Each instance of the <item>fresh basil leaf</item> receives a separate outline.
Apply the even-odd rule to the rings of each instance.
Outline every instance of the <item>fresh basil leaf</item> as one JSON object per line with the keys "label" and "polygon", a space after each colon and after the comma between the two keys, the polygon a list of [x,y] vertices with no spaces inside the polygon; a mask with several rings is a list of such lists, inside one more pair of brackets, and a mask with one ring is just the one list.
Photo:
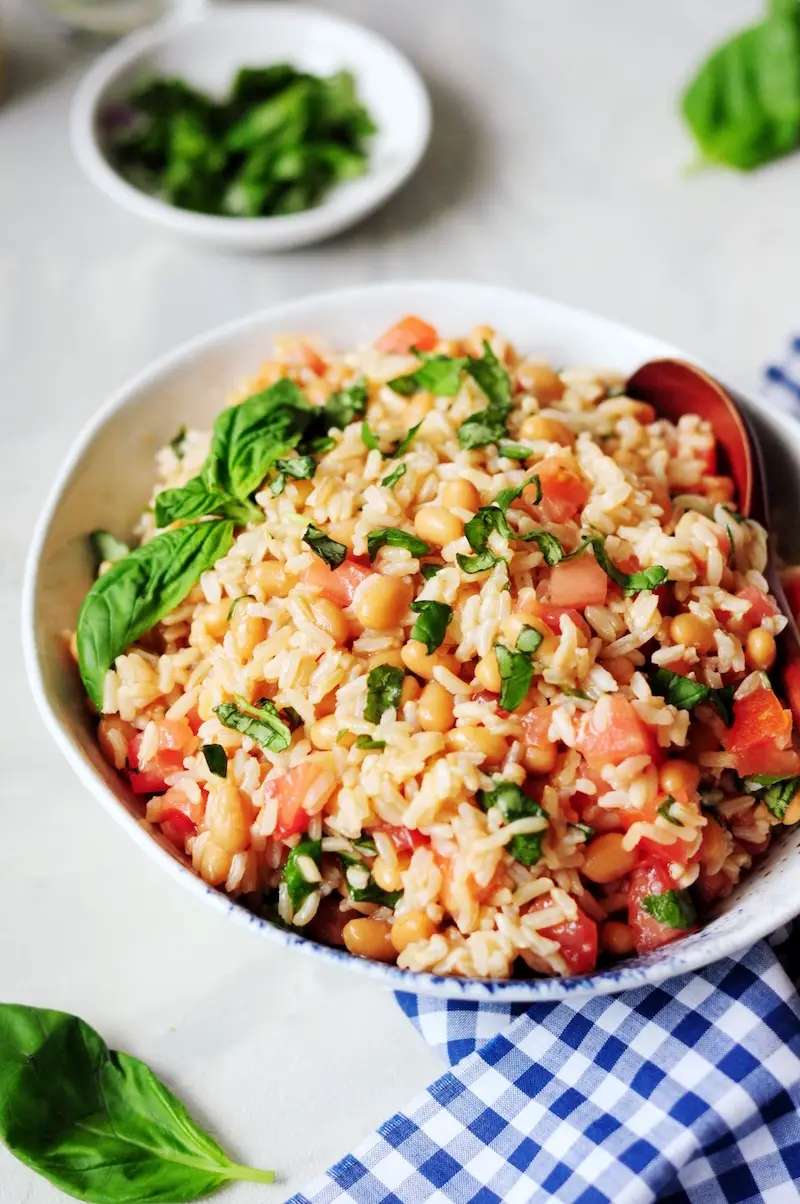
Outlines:
{"label": "fresh basil leaf", "polygon": [[527,625],[523,627],[517,640],[516,647],[518,651],[532,655],[536,653],[544,638],[541,632],[534,628]]}
{"label": "fresh basil leaf", "polygon": [[513,534],[502,509],[494,505],[479,508],[472,518],[468,520],[464,527],[464,533],[471,547],[477,552],[482,552],[486,550],[490,535],[495,531],[505,538],[510,539]]}
{"label": "fresh basil leaf", "polygon": [[734,695],[734,686],[728,686],[720,688],[711,688],[709,691],[709,701],[722,719],[727,727],[731,727],[734,721],[733,703]]}
{"label": "fresh basil leaf", "polygon": [[562,692],[565,696],[578,699],[585,701],[591,701],[590,696],[585,691],[574,688],[565,688]]}
{"label": "fresh basil leaf", "polygon": [[507,435],[506,424],[507,414],[485,409],[465,419],[458,429],[458,438],[461,448],[465,450],[478,448],[491,444],[498,444]]}
{"label": "fresh basil leaf", "polygon": [[393,449],[383,454],[385,458],[389,459],[396,458],[402,455],[407,451],[420,428],[424,419],[418,423],[407,431],[406,435],[397,443]]}
{"label": "fresh basil leaf", "polygon": [[365,419],[361,426],[361,436],[364,446],[371,450],[380,450],[378,440]]}
{"label": "fresh basil leaf", "polygon": [[668,572],[661,566],[651,566],[639,572],[630,574],[618,569],[612,562],[605,549],[605,538],[597,532],[583,537],[580,547],[570,555],[570,560],[578,555],[587,547],[592,547],[596,560],[608,577],[624,590],[625,595],[631,595],[644,590],[652,590],[667,580]]}
{"label": "fresh basil leaf", "polygon": [[176,434],[170,442],[169,445],[178,460],[182,460],[185,453],[185,445],[187,434],[187,426],[181,426]]}
{"label": "fresh basil leaf", "polygon": [[592,839],[595,834],[595,829],[582,822],[568,824],[569,829],[570,828],[576,829],[582,833],[584,837],[584,842],[587,842]]}
{"label": "fresh basil leaf", "polygon": [[296,709],[290,706],[285,706],[282,711],[283,718],[292,732],[303,726],[303,721],[302,717]]}
{"label": "fresh basil leaf", "polygon": [[298,480],[308,480],[314,477],[316,469],[316,462],[310,454],[296,457],[278,459],[275,464],[276,471]]}
{"label": "fresh basil leaf", "polygon": [[670,810],[672,805],[676,800],[669,795],[658,809],[658,814],[670,823],[676,826],[683,826],[681,821],[673,817]]}
{"label": "fresh basil leaf", "polygon": [[742,780],[742,784],[746,787],[761,787],[774,785],[774,784],[794,779],[795,775],[789,774],[777,775],[753,774],[747,776]]}
{"label": "fresh basil leaf", "polygon": [[218,744],[213,743],[201,746],[201,750],[210,771],[217,776],[223,778],[227,777],[228,756],[224,748]]}
{"label": "fresh basil leaf", "polygon": [[216,1141],[200,1128],[182,1103],[143,1062],[123,1052],[110,1050],[98,1033],[78,1017],[62,1012],[15,1004],[1,1004],[0,1015],[0,1137],[14,1156],[68,1195],[97,1204],[145,1204],[195,1200],[236,1179],[272,1183],[275,1173],[232,1163]]}
{"label": "fresh basil leaf", "polygon": [[484,354],[482,358],[468,357],[466,369],[488,398],[491,404],[497,411],[504,410],[508,414],[512,405],[512,384],[509,374],[497,358],[488,342],[484,339],[483,344]]}
{"label": "fresh basil leaf", "polygon": [[323,407],[324,423],[326,430],[332,427],[343,429],[358,419],[363,417],[366,411],[368,399],[368,390],[362,381],[344,389],[337,391],[328,398]]}
{"label": "fresh basil leaf", "polygon": [[120,655],[184,600],[201,575],[227,553],[233,541],[233,524],[230,520],[197,523],[162,533],[117,562],[102,576],[97,579],[82,603],[77,622],[77,644],[80,672],[88,694],[98,711],[102,711],[103,689],[106,673]]}
{"label": "fresh basil leaf", "polygon": [[376,740],[367,735],[359,735],[354,744],[355,748],[361,750],[374,750],[379,751],[385,749],[386,745],[385,741]]}
{"label": "fresh basil leaf", "polygon": [[268,389],[224,410],[214,423],[210,452],[201,475],[207,488],[245,500],[258,488],[275,462],[288,454],[300,441],[314,419],[315,411],[292,381],[285,378],[278,381]]}
{"label": "fresh basil leaf", "polygon": [[458,566],[466,573],[472,575],[491,569],[496,564],[500,562],[500,558],[496,557],[488,550],[473,555],[469,555],[458,553],[456,557]]}
{"label": "fresh basil leaf", "polygon": [[800,778],[796,777],[777,782],[767,787],[761,797],[763,802],[774,816],[779,820],[783,821],[788,807],[800,787]]}
{"label": "fresh basil leaf", "polygon": [[641,907],[650,915],[660,923],[672,929],[689,930],[694,924],[696,920],[696,910],[687,890],[668,890],[660,894],[648,895],[641,899]]}
{"label": "fresh basil leaf", "polygon": [[[393,910],[402,895],[403,891],[386,892],[378,886],[365,863],[358,858],[343,852],[338,854],[342,864],[342,871],[345,885],[349,896],[352,901],[373,903]],[[354,886],[348,876],[351,871],[355,871],[358,875],[356,882],[367,875],[366,886]]]}
{"label": "fresh basil leaf", "polygon": [[88,537],[96,561],[96,565],[98,569],[103,562],[114,563],[122,559],[130,553],[130,547],[107,531],[99,529],[90,533]]}
{"label": "fresh basil leaf", "polygon": [[208,488],[201,477],[196,477],[183,486],[164,490],[157,494],[154,506],[155,523],[158,528],[170,526],[173,522],[211,516],[230,519],[240,526],[264,521],[264,513],[255,503],[237,498],[217,490]]}
{"label": "fresh basil leaf", "polygon": [[369,722],[378,723],[384,711],[391,709],[397,711],[399,707],[404,676],[404,670],[395,666],[384,664],[375,667],[369,673],[367,679],[368,690],[364,713],[364,718]]}
{"label": "fresh basil leaf", "polygon": [[430,656],[442,643],[449,625],[453,617],[452,607],[444,602],[420,600],[411,603],[410,609],[420,615],[411,630],[411,639],[424,643]]}
{"label": "fresh basil leaf", "polygon": [[800,14],[795,0],[780,0],[772,3],[767,17],[759,24],[742,30],[716,49],[701,67],[683,96],[682,105],[683,114],[706,161],[725,164],[741,170],[751,170],[796,149],[800,140]]}
{"label": "fresh basil leaf", "polygon": [[465,357],[452,358],[442,355],[420,355],[422,362],[419,368],[410,374],[392,379],[387,383],[393,391],[403,396],[409,396],[420,390],[426,390],[438,396],[455,397],[460,389],[462,374],[468,362]]}
{"label": "fresh basil leaf", "polygon": [[309,524],[303,537],[303,542],[307,544],[316,555],[332,568],[336,568],[345,560],[347,553],[347,546],[337,542],[327,536],[313,524]]}
{"label": "fresh basil leaf", "polygon": [[425,563],[420,566],[420,571],[423,578],[426,582],[433,578],[436,574],[442,570],[445,566],[444,564]]}
{"label": "fresh basil leaf", "polygon": [[381,480],[381,485],[387,488],[391,488],[404,476],[407,471],[407,464],[401,463],[389,474]]}
{"label": "fresh basil leaf", "polygon": [[291,745],[291,732],[289,726],[282,721],[274,704],[265,699],[259,707],[253,707],[237,694],[237,703],[224,703],[212,709],[224,726],[247,736],[264,749],[275,752],[285,751]]}
{"label": "fresh basil leaf", "polygon": [[308,857],[313,861],[317,868],[321,869],[322,848],[320,840],[303,840],[289,852],[282,874],[282,880],[286,885],[289,898],[293,911],[297,911],[302,904],[320,885],[317,881],[309,882],[304,875],[298,862],[301,858]]}
{"label": "fresh basil leaf", "polygon": [[532,457],[534,453],[533,449],[522,444],[507,440],[500,440],[498,444],[498,454],[503,457],[520,461],[524,461]]}
{"label": "fresh basil leaf", "polygon": [[238,603],[244,600],[255,600],[254,595],[246,594],[237,597],[232,600],[229,606],[227,614],[227,618],[229,622],[232,618],[236,607]]}
{"label": "fresh basil leaf", "polygon": [[521,650],[512,650],[497,642],[494,649],[501,680],[499,703],[500,707],[513,713],[525,698],[530,688],[533,676],[533,667],[531,655]]}
{"label": "fresh basil leaf", "polygon": [[527,542],[535,542],[548,566],[552,567],[559,563],[566,558],[562,545],[556,537],[544,530],[537,530],[523,534],[516,533],[514,538]]}
{"label": "fresh basil leaf", "polygon": [[336,440],[328,436],[319,436],[308,439],[304,439],[301,444],[302,448],[312,454],[324,454],[336,447]]}
{"label": "fresh basil leaf", "polygon": [[286,477],[284,473],[280,473],[270,482],[268,487],[273,496],[279,496],[284,492],[286,484]]}
{"label": "fresh basil leaf", "polygon": [[733,719],[733,687],[715,688],[709,687],[662,667],[650,670],[650,684],[653,692],[665,698],[672,705],[680,710],[690,710],[700,703],[707,701],[712,704],[728,727],[732,725]]}
{"label": "fresh basil leaf", "polygon": [[396,528],[387,527],[373,530],[367,535],[367,548],[370,561],[374,561],[379,550],[386,545],[407,549],[415,558],[428,554],[431,550],[429,545],[415,535]]}
{"label": "fresh basil leaf", "polygon": [[[547,814],[537,802],[526,795],[516,783],[500,780],[492,791],[479,791],[477,797],[480,806],[487,811],[492,807],[498,807],[507,823],[523,818],[538,816],[547,819]],[[508,849],[510,855],[526,866],[531,866],[540,860],[542,853],[543,832],[515,836],[509,844]]]}
{"label": "fresh basil leaf", "polygon": [[540,479],[537,474],[533,474],[517,487],[511,487],[501,491],[496,497],[493,504],[505,513],[511,504],[521,496],[525,489],[532,485],[536,488],[536,493],[530,504],[537,505],[542,499],[542,489]]}

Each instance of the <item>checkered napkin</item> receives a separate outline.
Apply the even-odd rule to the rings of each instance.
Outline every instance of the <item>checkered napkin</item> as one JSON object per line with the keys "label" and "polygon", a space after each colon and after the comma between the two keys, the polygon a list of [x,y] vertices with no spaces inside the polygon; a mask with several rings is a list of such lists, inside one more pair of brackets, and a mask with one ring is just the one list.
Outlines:
{"label": "checkered napkin", "polygon": [[[288,1204],[542,1204],[554,1200],[564,1204],[783,1204],[800,1199],[800,1003],[793,980],[800,965],[800,934],[760,943],[741,956],[654,987],[572,1003],[508,1005],[436,1000],[398,992],[398,1005],[452,1068]],[[800,339],[795,339],[784,361],[766,370],[766,393],[780,407],[800,414]]]}

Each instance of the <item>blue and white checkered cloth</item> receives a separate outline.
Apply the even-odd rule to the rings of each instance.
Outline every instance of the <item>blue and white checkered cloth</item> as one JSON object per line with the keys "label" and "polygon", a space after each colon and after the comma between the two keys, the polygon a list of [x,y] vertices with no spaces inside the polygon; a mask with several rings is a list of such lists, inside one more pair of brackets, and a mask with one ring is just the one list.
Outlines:
{"label": "blue and white checkered cloth", "polygon": [[[397,994],[400,1007],[452,1068],[288,1204],[633,1204],[787,1204],[800,1196],[800,1000],[787,967],[799,963],[800,929],[775,947],[763,941],[744,954],[658,986],[572,1004],[486,1005]],[[800,339],[793,340],[785,361],[766,369],[766,394],[784,409],[800,414]]]}

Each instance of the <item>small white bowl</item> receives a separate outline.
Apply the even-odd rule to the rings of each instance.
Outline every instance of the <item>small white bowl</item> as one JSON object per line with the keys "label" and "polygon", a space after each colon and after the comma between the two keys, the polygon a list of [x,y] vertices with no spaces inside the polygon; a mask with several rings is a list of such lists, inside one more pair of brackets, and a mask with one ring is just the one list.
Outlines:
{"label": "small white bowl", "polygon": [[[223,249],[276,251],[298,247],[329,237],[371,213],[402,185],[419,163],[430,137],[431,117],[429,96],[418,73],[394,47],[372,31],[340,17],[295,3],[239,3],[210,9],[195,16],[170,19],[129,37],[100,57],[83,79],[73,101],[71,123],[74,151],[91,182],[124,207],[183,236]],[[133,187],[114,169],[103,151],[100,117],[106,107],[126,98],[137,78],[146,73],[181,76],[197,88],[219,96],[226,93],[239,67],[267,65],[281,60],[322,76],[347,68],[355,76],[359,96],[369,109],[379,130],[369,141],[367,171],[363,177],[334,186],[317,207],[293,215],[256,218],[217,217],[178,209]]]}
{"label": "small white bowl", "polygon": [[[111,398],[82,432],[62,468],[35,533],[26,571],[23,638],[28,673],[39,710],[64,754],[85,785],[143,847],[187,888],[236,921],[271,939],[367,975],[395,989],[452,998],[531,1003],[638,988],[701,967],[746,948],[800,912],[800,828],[779,830],[769,851],[701,931],[640,958],[578,978],[495,981],[463,979],[408,972],[316,944],[298,931],[288,932],[256,916],[199,880],[170,845],[144,822],[142,803],[101,755],[79,677],[63,640],[63,631],[74,627],[80,602],[93,581],[86,531],[103,527],[127,538],[152,494],[155,449],[165,444],[182,424],[209,428],[229,391],[253,375],[269,355],[275,334],[308,332],[343,350],[369,342],[403,315],[414,312],[434,324],[445,337],[457,337],[480,323],[501,331],[524,352],[560,364],[604,365],[628,374],[647,359],[667,356],[689,357],[665,343],[596,316],[520,292],[462,282],[402,282],[354,288],[284,304],[201,337],[159,360]],[[735,394],[759,432],[774,493],[773,525],[786,560],[800,562],[800,425],[754,400]]]}

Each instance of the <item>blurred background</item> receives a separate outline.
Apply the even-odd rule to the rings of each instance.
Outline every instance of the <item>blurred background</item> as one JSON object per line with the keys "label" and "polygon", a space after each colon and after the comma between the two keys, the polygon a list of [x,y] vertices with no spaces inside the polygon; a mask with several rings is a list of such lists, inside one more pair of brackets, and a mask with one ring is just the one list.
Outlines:
{"label": "blurred background", "polygon": [[[392,41],[420,71],[433,97],[433,135],[421,167],[386,206],[359,225],[319,245],[281,254],[218,253],[184,242],[113,203],[82,175],[69,144],[69,107],[77,82],[104,47],[103,39],[71,36],[54,13],[117,31],[162,8],[164,0],[0,0],[5,89],[0,108],[0,490],[0,629],[3,633],[2,706],[15,721],[0,728],[0,758],[7,775],[0,813],[15,825],[13,843],[0,843],[0,915],[0,978],[4,996],[68,1006],[162,1067],[192,1060],[193,1006],[199,984],[215,977],[214,1009],[229,1020],[215,1048],[206,1048],[194,1088],[208,1101],[261,1066],[272,1067],[270,1087],[296,1103],[269,1116],[270,1150],[291,1149],[289,1190],[300,1186],[433,1076],[435,1061],[388,998],[373,990],[365,1023],[360,980],[332,979],[325,1006],[331,1023],[341,1023],[341,1049],[325,1051],[329,1066],[341,1058],[339,1090],[304,1093],[303,1132],[297,1125],[298,1079],[321,1053],[319,1006],[307,961],[274,951],[265,970],[262,946],[209,912],[197,926],[194,901],[137,850],[74,779],[36,716],[26,685],[17,638],[20,580],[32,527],[54,473],[81,426],[107,396],[159,354],[221,323],[284,299],[359,282],[410,277],[461,277],[529,289],[619,319],[685,347],[745,388],[756,387],[762,367],[800,323],[800,153],[746,175],[720,169],[688,173],[697,154],[678,112],[680,92],[706,54],[735,28],[762,16],[759,0],[671,0],[667,5],[630,0],[316,0],[317,6],[364,23]],[[0,1150],[1,1197],[10,1201],[56,1199]],[[219,1118],[246,1146],[259,1119],[243,1095],[239,1114]],[[261,1024],[268,1000],[274,1024],[302,1036],[277,1047]],[[100,961],[115,984],[115,1005],[99,1003],[95,983]],[[104,936],[102,954],[83,937],[89,921]],[[165,1029],[184,1020],[169,1054]],[[277,999],[271,988],[279,968],[285,988]],[[374,1076],[381,1057],[391,1073]],[[97,891],[81,887],[89,872]]]}

